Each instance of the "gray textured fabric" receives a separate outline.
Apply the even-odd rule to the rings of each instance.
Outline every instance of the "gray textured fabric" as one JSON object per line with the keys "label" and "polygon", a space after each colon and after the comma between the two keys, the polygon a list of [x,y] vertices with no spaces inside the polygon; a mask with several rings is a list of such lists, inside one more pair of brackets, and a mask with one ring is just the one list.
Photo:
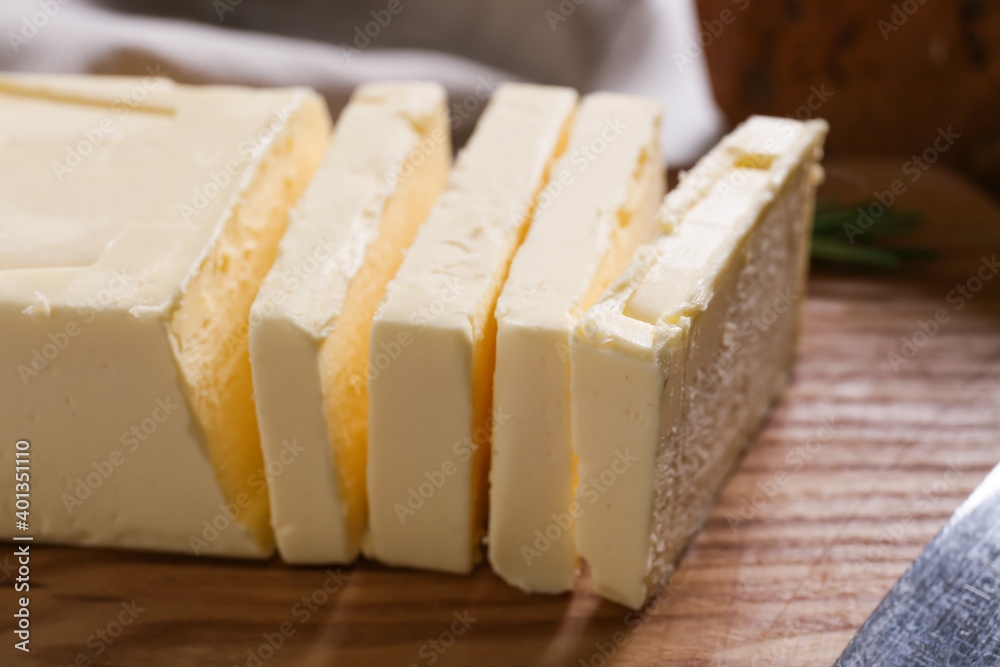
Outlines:
{"label": "gray textured fabric", "polygon": [[704,64],[698,59],[689,67],[676,67],[671,56],[688,44],[696,23],[690,0],[373,0],[364,2],[288,0],[4,0],[0,5],[0,70],[140,74],[151,70],[187,83],[230,83],[261,86],[308,85],[322,92],[336,115],[358,82],[380,79],[433,79],[448,87],[453,113],[459,117],[457,140],[462,141],[494,87],[504,80],[525,80],[572,86],[584,91],[602,89],[650,95],[664,100],[668,111],[664,135],[671,164],[691,163],[721,131],[721,117],[712,100]]}
{"label": "gray textured fabric", "polygon": [[586,87],[608,49],[626,14],[637,5],[637,0],[587,0],[578,5],[569,0],[561,14],[558,0],[376,0],[364,2],[261,0],[103,0],[103,5],[124,10],[193,19],[207,24],[270,33],[345,46],[350,49],[407,49],[440,50],[540,82]]}

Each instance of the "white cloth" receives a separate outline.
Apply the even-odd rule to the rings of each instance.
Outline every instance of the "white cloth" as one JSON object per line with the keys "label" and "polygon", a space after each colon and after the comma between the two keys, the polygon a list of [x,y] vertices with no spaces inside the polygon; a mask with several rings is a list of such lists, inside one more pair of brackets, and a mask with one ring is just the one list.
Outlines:
{"label": "white cloth", "polygon": [[601,89],[648,95],[661,99],[667,108],[664,130],[665,152],[672,167],[691,164],[723,130],[723,119],[712,98],[705,62],[697,58],[681,69],[673,57],[692,41],[697,23],[691,0],[381,0],[363,3],[291,0],[5,0],[0,5],[0,69],[72,73],[145,74],[148,68],[185,83],[230,83],[259,86],[308,85],[323,93],[336,115],[357,83],[381,79],[427,79],[440,81],[449,91],[453,113],[469,117],[458,126],[459,140],[466,135],[489,93],[502,80],[528,80],[576,87],[584,92]]}

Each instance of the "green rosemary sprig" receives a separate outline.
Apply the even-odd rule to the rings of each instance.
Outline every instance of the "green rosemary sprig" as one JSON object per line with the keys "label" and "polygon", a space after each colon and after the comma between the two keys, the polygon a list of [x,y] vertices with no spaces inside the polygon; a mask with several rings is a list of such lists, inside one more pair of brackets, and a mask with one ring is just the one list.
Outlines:
{"label": "green rosemary sprig", "polygon": [[848,206],[839,205],[833,200],[820,198],[816,204],[811,245],[811,259],[835,264],[894,269],[909,261],[926,261],[934,258],[938,255],[931,249],[899,245],[887,243],[886,239],[911,233],[923,223],[922,213],[887,209],[879,216],[868,218],[867,227],[862,227],[859,220],[858,209],[868,210],[871,202],[855,204]]}

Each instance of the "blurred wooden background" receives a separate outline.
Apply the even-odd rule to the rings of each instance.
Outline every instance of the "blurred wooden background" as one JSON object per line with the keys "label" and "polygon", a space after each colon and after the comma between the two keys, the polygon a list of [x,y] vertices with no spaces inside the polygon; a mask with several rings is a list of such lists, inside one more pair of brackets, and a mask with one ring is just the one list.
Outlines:
{"label": "blurred wooden background", "polygon": [[[977,0],[846,0],[814,2],[799,0],[697,0],[704,54],[708,62],[716,98],[730,122],[735,123],[753,113],[820,116],[831,122],[828,155],[897,155],[902,162],[923,154],[959,169],[996,196],[1000,196],[1000,24],[1000,3]],[[950,128],[960,136],[945,151],[933,145],[940,132]]]}

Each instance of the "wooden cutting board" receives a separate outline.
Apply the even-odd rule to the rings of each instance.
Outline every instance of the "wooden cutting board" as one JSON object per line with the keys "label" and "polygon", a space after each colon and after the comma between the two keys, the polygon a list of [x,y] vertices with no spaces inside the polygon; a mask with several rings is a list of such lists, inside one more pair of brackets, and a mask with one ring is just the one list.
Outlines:
{"label": "wooden cutting board", "polygon": [[[796,377],[768,425],[740,465],[665,593],[641,614],[595,598],[585,576],[572,596],[528,595],[502,584],[485,565],[468,578],[389,569],[368,562],[338,570],[76,549],[35,547],[31,563],[32,652],[28,658],[12,649],[12,545],[0,553],[4,584],[0,665],[595,665],[829,665],[904,569],[1000,457],[1000,276],[979,283],[984,258],[1000,254],[1000,207],[950,172],[934,168],[912,183],[899,161],[828,164],[825,193],[846,202],[868,199],[900,178],[907,188],[895,207],[925,211],[926,223],[911,242],[940,249],[941,259],[891,272],[813,268]],[[903,337],[918,344],[894,370],[889,353],[903,354]],[[936,316],[945,321],[931,337],[919,333]],[[956,285],[968,285],[970,299],[957,296]]]}

